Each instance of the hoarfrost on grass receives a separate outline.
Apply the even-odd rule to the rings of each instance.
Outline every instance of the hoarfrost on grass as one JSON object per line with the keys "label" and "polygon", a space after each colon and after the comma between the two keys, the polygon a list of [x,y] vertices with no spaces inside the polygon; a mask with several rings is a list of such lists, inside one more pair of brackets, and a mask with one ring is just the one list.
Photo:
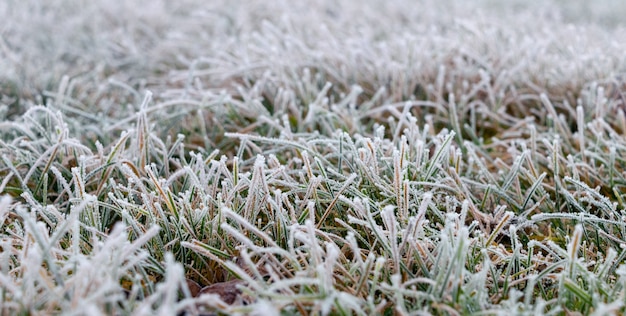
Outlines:
{"label": "hoarfrost on grass", "polygon": [[615,39],[624,38],[626,27],[620,22],[626,6],[617,1],[433,1],[271,1],[142,1],[131,3],[76,0],[29,1],[0,2],[0,119],[0,292],[2,313],[176,314],[223,313],[379,314],[388,313],[599,314],[624,312],[624,164],[626,117],[624,45]]}

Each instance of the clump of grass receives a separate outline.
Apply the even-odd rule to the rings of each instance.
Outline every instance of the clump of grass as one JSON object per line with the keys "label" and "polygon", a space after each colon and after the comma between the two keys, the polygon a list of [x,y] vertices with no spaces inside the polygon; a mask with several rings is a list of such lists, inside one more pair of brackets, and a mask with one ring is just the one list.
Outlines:
{"label": "clump of grass", "polygon": [[[570,314],[617,314],[625,312],[624,190],[625,111],[622,47],[612,39],[623,32],[623,26],[576,20],[573,12],[585,4],[546,2],[531,7],[515,0],[503,7],[445,1],[454,16],[444,15],[439,1],[426,1],[419,7],[402,2],[334,5],[252,2],[243,7],[219,1],[207,5],[191,0],[175,4],[155,0],[138,7],[75,0],[63,3],[28,1],[0,4],[0,14],[7,22],[0,43],[0,66],[7,69],[0,84],[0,309],[3,314],[294,314]],[[72,5],[99,14],[72,15]],[[538,12],[551,18],[532,24]]]}

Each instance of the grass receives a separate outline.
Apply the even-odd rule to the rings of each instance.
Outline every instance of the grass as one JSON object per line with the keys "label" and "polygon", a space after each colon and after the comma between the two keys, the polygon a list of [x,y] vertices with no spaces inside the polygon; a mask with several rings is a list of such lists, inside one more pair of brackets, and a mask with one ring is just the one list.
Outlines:
{"label": "grass", "polygon": [[529,315],[622,314],[626,309],[626,196],[626,116],[623,46],[618,40],[626,31],[617,18],[626,8],[609,0],[594,2],[460,1],[382,2],[264,2],[139,1],[133,5],[106,1],[5,1],[0,8],[0,77],[0,315],[90,314],[139,315],[207,314],[440,315]]}

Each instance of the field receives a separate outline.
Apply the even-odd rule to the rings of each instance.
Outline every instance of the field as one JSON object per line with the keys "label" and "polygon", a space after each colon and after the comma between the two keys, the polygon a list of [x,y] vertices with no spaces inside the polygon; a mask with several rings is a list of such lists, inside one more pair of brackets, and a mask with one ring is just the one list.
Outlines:
{"label": "field", "polygon": [[8,0],[0,2],[0,165],[0,315],[295,315],[618,315],[626,312],[626,44],[626,4],[620,1],[424,0],[200,1]]}

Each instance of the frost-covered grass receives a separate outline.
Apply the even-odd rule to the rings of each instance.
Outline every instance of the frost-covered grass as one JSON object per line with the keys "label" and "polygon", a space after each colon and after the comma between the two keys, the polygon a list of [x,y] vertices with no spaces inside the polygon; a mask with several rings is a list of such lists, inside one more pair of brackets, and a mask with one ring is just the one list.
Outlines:
{"label": "frost-covered grass", "polygon": [[620,25],[626,6],[620,1],[463,1],[459,0],[391,1],[200,1],[12,0],[0,2],[0,212],[0,315],[68,315],[274,314],[349,315],[460,314],[503,315],[622,314],[626,309],[626,46],[626,25]]}

